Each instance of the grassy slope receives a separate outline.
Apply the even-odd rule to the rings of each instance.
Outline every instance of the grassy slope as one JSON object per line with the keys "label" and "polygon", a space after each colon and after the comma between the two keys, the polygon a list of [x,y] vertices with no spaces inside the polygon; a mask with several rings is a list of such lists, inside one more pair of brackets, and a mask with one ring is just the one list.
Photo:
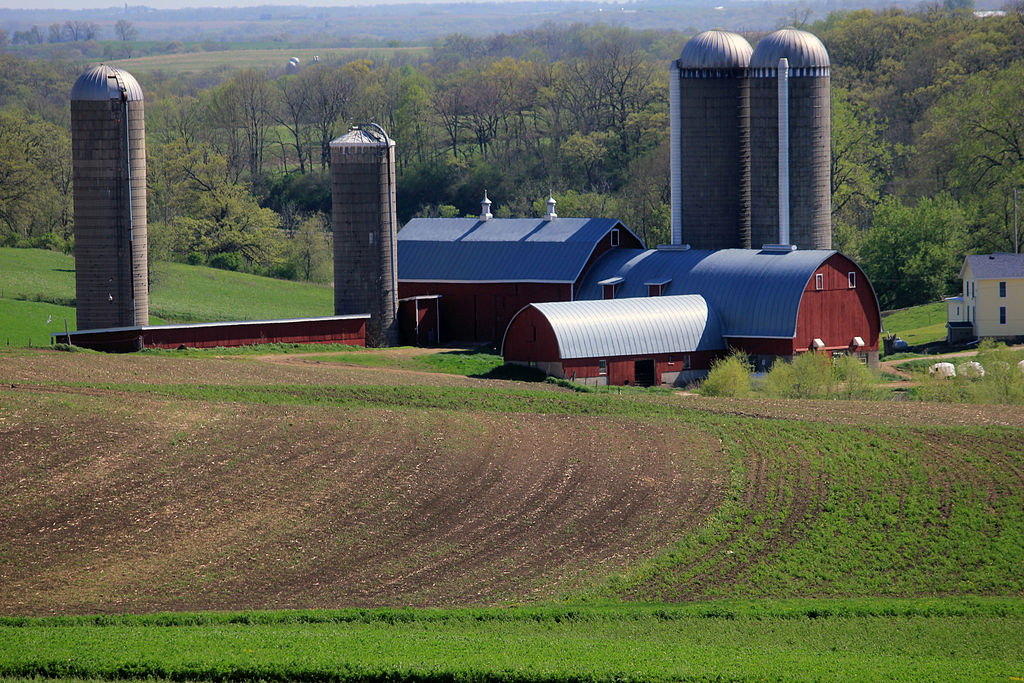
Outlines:
{"label": "grassy slope", "polygon": [[946,304],[942,302],[936,302],[890,312],[882,312],[882,324],[885,331],[899,336],[912,345],[917,345],[943,341],[946,337]]}
{"label": "grassy slope", "polygon": [[[331,315],[333,311],[333,290],[325,286],[277,280],[239,273],[172,263],[155,263],[151,274],[150,323],[267,319]],[[44,250],[0,248],[0,344],[6,344],[9,338],[12,346],[49,344],[49,333],[63,329],[63,320],[67,318],[70,330],[75,330],[74,300],[75,296],[74,260],[72,256]],[[51,314],[56,322],[44,323]]]}

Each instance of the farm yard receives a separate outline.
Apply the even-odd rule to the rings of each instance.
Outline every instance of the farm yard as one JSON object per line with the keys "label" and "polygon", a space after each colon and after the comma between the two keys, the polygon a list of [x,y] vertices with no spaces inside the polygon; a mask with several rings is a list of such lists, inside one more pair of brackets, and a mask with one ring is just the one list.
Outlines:
{"label": "farm yard", "polygon": [[1019,552],[1024,542],[1024,416],[1018,407],[843,401],[708,398],[666,391],[575,392],[553,384],[485,379],[382,362],[344,363],[353,350],[314,355],[260,353],[146,353],[124,356],[21,349],[0,356],[0,575],[0,675],[61,678],[213,680],[331,680],[477,678],[484,680],[657,680],[871,678],[945,678],[1007,680],[1024,672]]}

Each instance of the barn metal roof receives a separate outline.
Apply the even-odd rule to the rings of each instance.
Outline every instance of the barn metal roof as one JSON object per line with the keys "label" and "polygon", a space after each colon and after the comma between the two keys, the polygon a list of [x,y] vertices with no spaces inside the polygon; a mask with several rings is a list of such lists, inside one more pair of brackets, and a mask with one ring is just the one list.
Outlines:
{"label": "barn metal roof", "polygon": [[98,65],[84,72],[75,82],[71,91],[71,101],[100,101],[114,99],[121,99],[122,91],[127,101],[140,101],[144,99],[142,89],[137,80],[128,72],[122,69],[105,65]]}
{"label": "barn metal roof", "polygon": [[838,252],[830,250],[801,250],[781,252],[736,249],[718,250],[638,250],[621,249],[602,255],[589,270],[577,293],[578,299],[600,299],[604,294],[599,282],[611,277],[624,277],[616,292],[616,298],[648,297],[647,283],[670,279],[662,294],[669,295],[700,294],[720,316],[724,337],[792,338],[796,335],[797,317],[804,290],[815,271],[829,258]]}
{"label": "barn metal roof", "polygon": [[725,344],[718,318],[701,295],[543,303],[532,304],[550,324],[555,333],[561,359],[648,355],[724,349]]}
{"label": "barn metal roof", "polygon": [[687,42],[682,49],[678,63],[679,68],[730,69],[748,67],[753,49],[741,35],[720,29],[713,29],[696,35]]}
{"label": "barn metal roof", "polygon": [[[965,258],[965,266],[969,265],[974,279],[1009,279],[1024,278],[1024,254],[1017,254],[998,252],[993,254],[969,255]],[[960,274],[963,275],[963,267]]]}
{"label": "barn metal roof", "polygon": [[398,278],[407,281],[454,282],[534,282],[571,283],[577,280],[598,242],[614,228],[627,230],[618,220],[599,218],[558,218],[550,221],[542,218],[493,219],[482,221],[476,218],[420,218],[409,221],[398,234]]}
{"label": "barn metal roof", "polygon": [[756,69],[762,68],[773,69],[777,68],[780,58],[787,58],[790,69],[799,69],[830,66],[830,60],[827,50],[821,40],[811,33],[790,27],[776,31],[763,38],[754,48],[750,60],[750,67]]}

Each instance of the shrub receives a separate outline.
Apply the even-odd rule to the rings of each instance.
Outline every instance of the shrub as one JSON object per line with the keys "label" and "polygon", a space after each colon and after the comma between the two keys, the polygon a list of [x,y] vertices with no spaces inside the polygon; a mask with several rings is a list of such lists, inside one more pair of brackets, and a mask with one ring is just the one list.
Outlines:
{"label": "shrub", "polygon": [[750,374],[752,369],[748,356],[740,351],[733,351],[730,355],[714,362],[707,377],[701,384],[698,390],[701,395],[708,396],[719,396],[738,397],[749,396],[752,392]]}

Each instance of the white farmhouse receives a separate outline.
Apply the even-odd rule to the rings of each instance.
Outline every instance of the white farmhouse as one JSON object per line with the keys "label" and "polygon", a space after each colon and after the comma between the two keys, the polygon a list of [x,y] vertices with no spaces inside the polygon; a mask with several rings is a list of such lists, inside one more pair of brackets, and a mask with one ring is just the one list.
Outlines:
{"label": "white farmhouse", "polygon": [[967,256],[961,270],[963,287],[961,296],[946,298],[948,341],[953,342],[982,337],[1008,339],[1024,338],[1024,254],[995,253]]}

